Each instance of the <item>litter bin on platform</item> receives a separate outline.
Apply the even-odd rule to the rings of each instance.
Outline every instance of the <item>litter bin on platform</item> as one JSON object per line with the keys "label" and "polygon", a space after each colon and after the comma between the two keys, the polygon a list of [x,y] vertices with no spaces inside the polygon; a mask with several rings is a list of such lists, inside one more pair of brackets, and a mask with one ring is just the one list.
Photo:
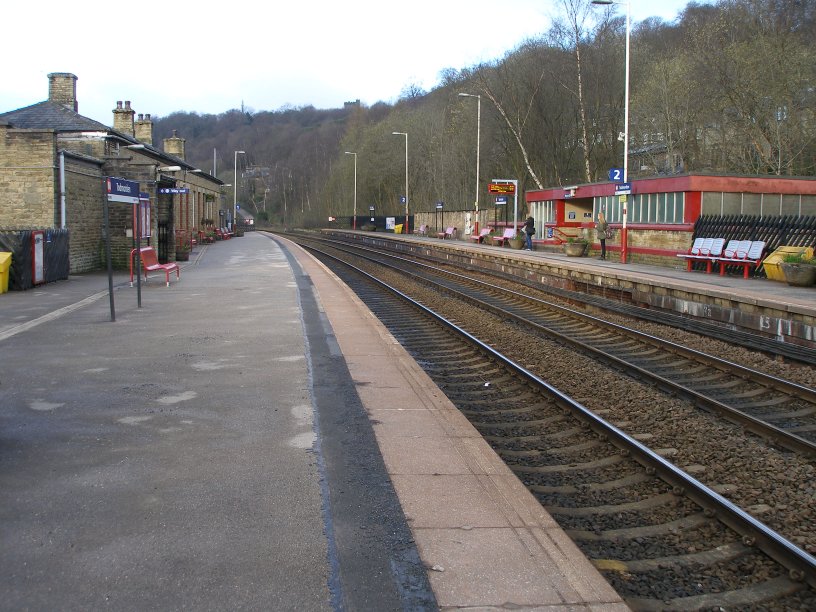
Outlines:
{"label": "litter bin on platform", "polygon": [[0,294],[4,293],[8,291],[10,269],[12,253],[10,252],[0,252]]}
{"label": "litter bin on platform", "polygon": [[772,280],[785,282],[785,277],[781,267],[785,257],[791,255],[801,255],[806,259],[813,258],[813,249],[810,247],[788,246],[780,246],[764,259],[762,265],[769,280]]}

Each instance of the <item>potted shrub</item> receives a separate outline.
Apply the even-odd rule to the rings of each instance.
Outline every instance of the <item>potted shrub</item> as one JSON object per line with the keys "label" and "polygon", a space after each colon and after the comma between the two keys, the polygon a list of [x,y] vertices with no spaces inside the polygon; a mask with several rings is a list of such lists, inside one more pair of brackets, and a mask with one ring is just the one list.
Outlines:
{"label": "potted shrub", "polygon": [[180,244],[176,246],[176,261],[189,261],[190,247],[188,244],[184,243],[185,244]]}
{"label": "potted shrub", "polygon": [[508,239],[508,243],[511,248],[519,250],[524,247],[525,241],[521,234],[517,233],[515,238]]}
{"label": "potted shrub", "polygon": [[564,245],[564,251],[567,256],[574,257],[580,257],[585,254],[588,243],[587,241],[581,238],[570,237]]}
{"label": "potted shrub", "polygon": [[795,286],[812,286],[816,281],[816,258],[806,259],[801,255],[786,255],[780,265],[781,269],[788,285]]}

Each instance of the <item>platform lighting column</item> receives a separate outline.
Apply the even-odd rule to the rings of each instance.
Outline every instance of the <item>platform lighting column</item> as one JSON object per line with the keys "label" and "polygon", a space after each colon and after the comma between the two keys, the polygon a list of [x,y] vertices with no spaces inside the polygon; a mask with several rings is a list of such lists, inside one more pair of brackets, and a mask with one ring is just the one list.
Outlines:
{"label": "platform lighting column", "polygon": [[405,138],[405,195],[404,193],[405,201],[405,222],[404,231],[406,234],[409,230],[409,222],[408,177],[408,133],[402,132],[392,132],[393,135],[403,135]]}
{"label": "platform lighting column", "polygon": [[245,154],[245,151],[241,150],[234,151],[234,192],[233,215],[233,232],[237,224],[237,189],[238,185],[237,170],[237,158],[239,154]]}
{"label": "platform lighting column", "polygon": [[476,155],[476,178],[475,201],[475,211],[476,215],[475,228],[474,234],[479,235],[479,204],[480,182],[480,127],[481,105],[481,96],[477,94],[459,93],[458,95],[462,97],[473,97],[477,99],[477,132]]}
{"label": "platform lighting column", "polygon": [[[625,51],[625,102],[624,135],[623,180],[624,184],[628,182],[628,161],[629,139],[629,104],[630,72],[630,37],[631,1],[609,0],[592,0],[592,4],[601,5],[624,4],[626,8]],[[624,194],[622,218],[621,245],[621,262],[626,264],[628,247],[627,214],[628,196]]]}
{"label": "platform lighting column", "polygon": [[356,230],[357,201],[357,152],[352,152],[346,151],[345,154],[354,156],[354,191],[353,214],[353,225],[352,229]]}

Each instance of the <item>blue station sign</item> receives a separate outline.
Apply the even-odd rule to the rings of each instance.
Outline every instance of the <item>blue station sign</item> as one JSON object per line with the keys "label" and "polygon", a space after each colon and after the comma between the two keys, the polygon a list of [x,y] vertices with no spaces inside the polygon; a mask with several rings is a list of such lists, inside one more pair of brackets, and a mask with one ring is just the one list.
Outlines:
{"label": "blue station sign", "polygon": [[106,184],[107,199],[111,202],[138,203],[140,194],[138,182],[128,180],[114,177],[106,177]]}
{"label": "blue station sign", "polygon": [[158,193],[165,194],[184,194],[189,193],[189,188],[160,188]]}
{"label": "blue station sign", "polygon": [[624,177],[624,168],[610,168],[608,172],[608,176],[610,181],[618,183],[622,182]]}

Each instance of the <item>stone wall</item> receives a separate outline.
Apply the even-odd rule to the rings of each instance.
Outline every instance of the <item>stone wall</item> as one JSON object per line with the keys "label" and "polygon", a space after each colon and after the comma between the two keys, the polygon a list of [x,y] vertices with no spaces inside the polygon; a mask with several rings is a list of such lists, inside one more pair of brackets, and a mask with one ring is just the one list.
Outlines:
{"label": "stone wall", "polygon": [[100,165],[66,153],[65,159],[66,226],[70,233],[69,255],[70,259],[70,270],[72,274],[101,269],[104,263],[102,256],[103,224],[103,180]]}
{"label": "stone wall", "polygon": [[54,227],[58,211],[55,207],[56,202],[58,170],[55,163],[56,155],[56,133],[52,130],[29,130],[13,129],[0,124],[0,227],[13,228],[47,228]]}

